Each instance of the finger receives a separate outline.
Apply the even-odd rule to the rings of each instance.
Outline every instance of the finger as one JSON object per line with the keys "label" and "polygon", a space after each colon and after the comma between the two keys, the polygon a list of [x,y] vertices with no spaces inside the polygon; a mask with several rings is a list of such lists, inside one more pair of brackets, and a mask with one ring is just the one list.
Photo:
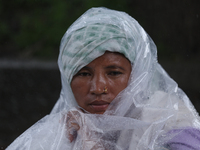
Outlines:
{"label": "finger", "polygon": [[78,121],[78,120],[80,116],[81,115],[77,112],[79,111],[69,111],[67,115],[67,120],[65,121],[67,121],[66,125],[67,131],[67,136],[70,141],[71,142],[75,140],[77,136],[77,132],[80,128]]}
{"label": "finger", "polygon": [[79,125],[75,123],[70,123],[70,124],[67,129],[68,139],[69,137],[70,142],[71,142],[76,139],[78,130],[80,129]]}
{"label": "finger", "polygon": [[68,137],[70,141],[71,142],[75,140],[76,139],[78,130],[74,128],[71,128],[68,132]]}
{"label": "finger", "polygon": [[79,109],[77,110],[72,110],[67,113],[67,122],[70,118],[74,117],[73,118],[78,121],[79,117],[80,119],[80,114]]}

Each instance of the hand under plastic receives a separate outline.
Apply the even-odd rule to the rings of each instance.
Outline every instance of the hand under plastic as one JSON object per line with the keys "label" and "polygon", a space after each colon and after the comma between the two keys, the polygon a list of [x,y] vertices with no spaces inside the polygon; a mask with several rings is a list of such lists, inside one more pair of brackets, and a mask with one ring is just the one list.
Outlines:
{"label": "hand under plastic", "polygon": [[[75,142],[75,141],[78,135],[82,141],[81,148],[84,150],[89,150],[87,149],[94,150],[101,148],[107,150],[107,148],[103,147],[103,144],[98,142],[100,142],[100,140],[98,139],[101,138],[101,135],[98,134],[98,132],[92,132],[92,137],[91,134],[90,129],[86,127],[82,128],[88,123],[83,122],[86,118],[83,119],[85,113],[80,109],[73,109],[67,113],[66,123],[67,131],[67,136],[70,142]],[[96,137],[96,138],[93,137],[97,136]],[[99,135],[99,138],[98,137]]]}
{"label": "hand under plastic", "polygon": [[71,110],[73,111],[69,111],[67,115],[67,121],[66,119],[67,123],[67,126],[66,124],[67,128],[67,136],[70,141],[71,142],[72,142],[76,139],[78,130],[80,129],[80,126],[78,122],[79,122],[80,118],[80,114],[78,110],[77,111],[75,110]]}

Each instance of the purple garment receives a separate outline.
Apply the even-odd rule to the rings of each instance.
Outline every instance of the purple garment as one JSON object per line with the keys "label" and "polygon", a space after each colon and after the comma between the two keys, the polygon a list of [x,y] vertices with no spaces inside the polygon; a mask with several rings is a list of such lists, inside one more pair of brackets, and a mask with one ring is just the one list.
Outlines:
{"label": "purple garment", "polygon": [[184,129],[175,129],[170,131],[167,135],[171,137],[172,137],[164,146],[170,150],[200,150],[200,130],[193,128],[186,128]]}

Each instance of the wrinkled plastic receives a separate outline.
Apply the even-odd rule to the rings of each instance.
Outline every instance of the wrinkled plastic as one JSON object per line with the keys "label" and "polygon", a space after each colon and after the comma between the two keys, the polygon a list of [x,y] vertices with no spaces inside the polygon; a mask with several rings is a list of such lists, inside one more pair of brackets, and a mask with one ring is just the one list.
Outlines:
{"label": "wrinkled plastic", "polygon": [[[167,143],[173,143],[174,138],[179,137],[177,134],[189,129],[199,131],[200,126],[199,117],[196,111],[187,96],[169,76],[157,61],[157,50],[155,45],[151,39],[144,30],[138,23],[138,22],[124,12],[115,11],[104,8],[92,8],[82,15],[78,20],[74,22],[65,34],[61,42],[60,51],[58,62],[61,74],[62,88],[60,96],[51,113],[36,123],[15,140],[7,149],[10,150],[22,149],[27,150],[75,150],[92,150],[96,149],[103,150],[144,150],[149,149],[154,150],[167,148]],[[132,63],[132,71],[128,87],[124,90],[115,98],[110,106],[103,115],[84,113],[79,110],[70,87],[70,79],[63,67],[64,63],[62,54],[67,45],[66,40],[73,32],[89,25],[97,23],[102,24],[109,24],[114,25],[123,30],[127,37],[134,39],[129,44],[129,50],[126,55],[135,58],[128,58]],[[67,136],[68,130],[67,124],[69,112],[73,116],[80,127],[75,140],[71,142]],[[93,60],[103,54],[93,55]],[[190,144],[186,140],[184,144]],[[77,72],[72,72],[72,76]],[[197,143],[195,148],[199,148]]]}

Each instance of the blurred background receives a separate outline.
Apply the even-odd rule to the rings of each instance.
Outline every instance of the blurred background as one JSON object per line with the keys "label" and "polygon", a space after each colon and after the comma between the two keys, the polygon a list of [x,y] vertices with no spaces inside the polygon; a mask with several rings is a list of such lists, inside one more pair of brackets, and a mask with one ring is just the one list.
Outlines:
{"label": "blurred background", "polygon": [[5,149],[10,143],[30,126],[50,112],[53,106],[59,97],[61,87],[60,80],[60,76],[56,61],[58,56],[60,40],[67,29],[78,17],[91,7],[99,7],[101,6],[126,12],[137,20],[154,41],[158,49],[158,60],[172,78],[178,83],[180,88],[188,95],[198,112],[200,112],[200,41],[200,0],[195,0],[191,1],[185,0],[153,0],[149,1],[141,0],[67,0],[0,0],[0,149]]}

